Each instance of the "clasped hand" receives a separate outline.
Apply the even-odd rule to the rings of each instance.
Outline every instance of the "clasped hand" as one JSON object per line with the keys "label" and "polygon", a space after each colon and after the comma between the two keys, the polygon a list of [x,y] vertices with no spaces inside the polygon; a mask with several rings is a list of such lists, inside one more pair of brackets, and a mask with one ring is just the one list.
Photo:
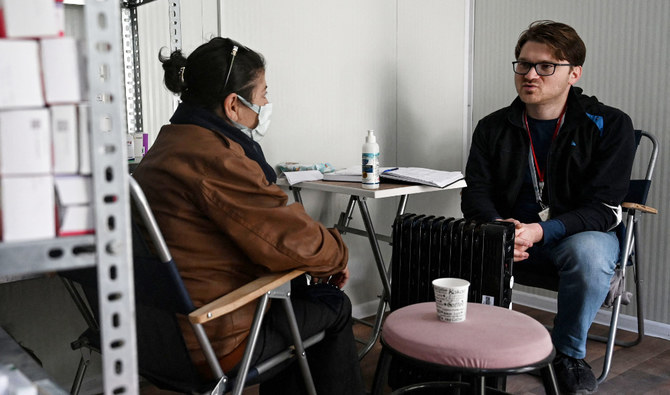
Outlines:
{"label": "clasped hand", "polygon": [[522,261],[529,257],[527,250],[536,243],[542,241],[543,237],[543,230],[539,223],[534,223],[526,224],[512,218],[502,220],[502,221],[511,222],[515,224],[515,239],[514,258],[514,262]]}
{"label": "clasped hand", "polygon": [[316,277],[312,277],[312,283],[325,283],[336,286],[341,289],[345,285],[349,278],[349,271],[347,266],[344,270],[331,276],[318,278]]}

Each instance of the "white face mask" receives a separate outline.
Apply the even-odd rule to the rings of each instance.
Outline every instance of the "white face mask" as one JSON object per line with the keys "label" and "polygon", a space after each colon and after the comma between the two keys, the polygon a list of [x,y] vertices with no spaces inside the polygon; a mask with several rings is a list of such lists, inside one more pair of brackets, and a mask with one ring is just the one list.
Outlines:
{"label": "white face mask", "polygon": [[233,121],[233,124],[241,130],[256,142],[260,141],[266,134],[270,123],[270,119],[272,111],[272,103],[268,103],[262,106],[256,105],[249,102],[238,94],[237,97],[242,103],[253,111],[258,114],[258,125],[253,129]]}

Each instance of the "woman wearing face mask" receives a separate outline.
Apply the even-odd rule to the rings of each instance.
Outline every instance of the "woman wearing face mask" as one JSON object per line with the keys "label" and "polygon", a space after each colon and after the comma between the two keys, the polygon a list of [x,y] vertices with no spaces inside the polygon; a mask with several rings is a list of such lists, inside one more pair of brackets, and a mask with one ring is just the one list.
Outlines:
{"label": "woman wearing face mask", "polygon": [[[197,307],[222,295],[268,272],[302,269],[319,278],[333,277],[330,283],[342,288],[348,278],[347,262],[348,252],[338,232],[311,219],[300,204],[287,205],[287,196],[275,183],[277,174],[266,161],[258,141],[266,133],[271,109],[267,96],[264,61],[261,55],[228,38],[215,38],[200,46],[186,59],[179,50],[166,57],[159,57],[165,72],[164,78],[166,87],[182,99],[169,124],[162,127],[155,142],[136,169],[133,175],[143,188],[187,288]],[[345,294],[337,288],[307,286],[303,277],[292,283],[292,301],[302,336],[309,336],[325,329],[326,338],[306,351],[318,394],[358,394],[364,392],[352,330],[351,303]],[[242,356],[256,304],[252,303],[222,318],[204,326],[226,373],[234,370]],[[267,310],[253,361],[262,359],[288,347],[290,337],[281,306],[276,302]],[[302,378],[295,363],[291,367],[262,382],[260,393],[300,394],[304,391]],[[192,358],[203,374],[210,374],[203,354],[187,322],[183,319],[181,326]]]}

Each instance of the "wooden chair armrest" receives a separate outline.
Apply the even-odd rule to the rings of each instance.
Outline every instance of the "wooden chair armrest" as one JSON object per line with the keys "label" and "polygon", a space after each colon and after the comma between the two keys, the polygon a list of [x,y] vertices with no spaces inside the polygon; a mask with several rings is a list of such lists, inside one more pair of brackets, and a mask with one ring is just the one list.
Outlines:
{"label": "wooden chair armrest", "polygon": [[657,214],[659,212],[655,208],[635,203],[624,202],[621,206],[628,209],[632,209],[641,211],[647,213],[653,214]]}
{"label": "wooden chair armrest", "polygon": [[293,270],[287,272],[273,273],[263,276],[199,308],[188,315],[189,321],[194,324],[201,324],[229,313],[257,299],[266,293],[289,281],[303,274],[305,271],[297,270]]}

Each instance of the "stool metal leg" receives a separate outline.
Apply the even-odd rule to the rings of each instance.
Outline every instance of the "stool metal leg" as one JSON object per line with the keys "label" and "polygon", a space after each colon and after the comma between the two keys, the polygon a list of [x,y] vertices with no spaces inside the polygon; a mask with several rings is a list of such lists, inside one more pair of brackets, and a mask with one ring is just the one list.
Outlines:
{"label": "stool metal leg", "polygon": [[558,395],[560,394],[557,383],[554,369],[551,361],[546,367],[542,368],[541,372],[542,374],[542,378],[546,394],[551,395]]}
{"label": "stool metal leg", "polygon": [[474,386],[473,387],[473,394],[476,395],[481,395],[485,394],[486,390],[486,378],[483,376],[478,376],[480,377],[476,377],[476,381]]}
{"label": "stool metal leg", "polygon": [[391,359],[391,355],[382,347],[380,354],[373,381],[372,386],[371,395],[383,395],[383,389],[387,381],[388,377],[388,371],[390,367]]}

